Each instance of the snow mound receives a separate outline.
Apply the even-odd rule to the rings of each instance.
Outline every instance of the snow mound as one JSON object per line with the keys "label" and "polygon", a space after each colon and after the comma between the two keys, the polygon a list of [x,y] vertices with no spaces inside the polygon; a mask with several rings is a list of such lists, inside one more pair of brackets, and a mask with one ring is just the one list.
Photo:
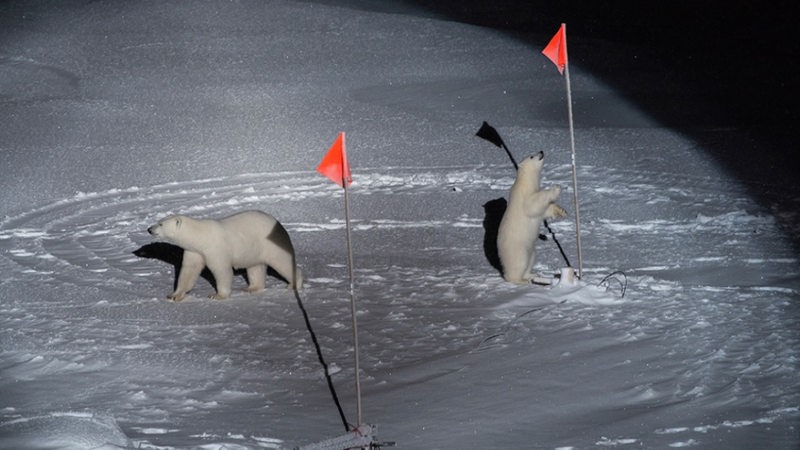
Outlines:
{"label": "snow mound", "polygon": [[9,449],[26,450],[83,450],[94,449],[101,450],[125,448],[133,445],[112,416],[88,412],[53,412],[46,415],[23,417],[0,424],[0,447]]}

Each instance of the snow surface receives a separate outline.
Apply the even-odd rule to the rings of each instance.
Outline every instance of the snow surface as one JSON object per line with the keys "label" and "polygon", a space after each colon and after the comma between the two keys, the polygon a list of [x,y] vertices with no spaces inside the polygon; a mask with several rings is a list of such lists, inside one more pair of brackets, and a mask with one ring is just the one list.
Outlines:
{"label": "snow surface", "polygon": [[[583,287],[519,287],[505,283],[484,255],[485,203],[505,196],[515,176],[504,152],[473,136],[484,119],[495,125],[517,158],[544,149],[546,182],[564,186],[561,202],[572,217],[551,224],[574,264],[575,237],[563,80],[535,46],[493,30],[392,8],[381,12],[312,2],[243,0],[228,2],[7,2],[0,6],[0,150],[6,170],[0,184],[0,448],[292,448],[340,435],[344,431],[297,299],[276,279],[264,293],[211,302],[212,284],[202,279],[184,303],[166,301],[176,274],[163,247],[154,246],[145,228],[169,213],[220,217],[242,209],[262,209],[278,217],[290,231],[308,282],[301,295],[349,422],[356,420],[342,191],[313,170],[340,130],[346,131],[354,182],[350,193],[365,421],[377,425],[379,440],[396,441],[399,448],[462,449],[509,448],[797,448],[800,443],[799,307],[800,266],[794,245],[800,233],[795,209],[779,208],[752,195],[753,191],[776,193],[800,206],[799,186],[732,176],[703,150],[709,144],[739,154],[760,147],[748,134],[731,127],[700,128],[690,137],[660,125],[577,64],[572,64],[584,270]],[[539,243],[537,270],[555,274],[565,263],[551,240]],[[645,83],[662,75],[645,67],[630,81]],[[613,49],[602,41],[584,41],[575,47]],[[537,31],[543,45],[557,28]]]}

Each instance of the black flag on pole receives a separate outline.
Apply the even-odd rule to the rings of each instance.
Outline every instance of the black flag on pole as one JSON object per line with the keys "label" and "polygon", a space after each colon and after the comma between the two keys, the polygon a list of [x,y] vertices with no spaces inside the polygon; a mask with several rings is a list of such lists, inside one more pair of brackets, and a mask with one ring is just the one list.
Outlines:
{"label": "black flag on pole", "polygon": [[482,125],[476,134],[476,136],[481,138],[490,142],[496,146],[504,149],[514,166],[515,170],[518,170],[518,165],[510,151],[503,141],[496,129],[494,128],[485,121],[484,121]]}

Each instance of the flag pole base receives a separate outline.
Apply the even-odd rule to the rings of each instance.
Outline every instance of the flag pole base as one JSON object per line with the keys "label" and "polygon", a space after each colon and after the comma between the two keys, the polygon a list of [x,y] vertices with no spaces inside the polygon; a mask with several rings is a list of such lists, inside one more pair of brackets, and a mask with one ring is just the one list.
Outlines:
{"label": "flag pole base", "polygon": [[553,276],[535,276],[531,281],[532,284],[547,286],[555,285],[574,286],[579,278],[576,275],[574,268],[570,267],[564,267],[566,268],[561,268],[560,273]]}
{"label": "flag pole base", "polygon": [[377,450],[384,447],[391,447],[395,446],[395,442],[376,442],[373,435],[376,427],[373,425],[363,424],[346,434],[319,442],[299,447],[295,447],[295,450],[350,450],[354,449],[373,450]]}

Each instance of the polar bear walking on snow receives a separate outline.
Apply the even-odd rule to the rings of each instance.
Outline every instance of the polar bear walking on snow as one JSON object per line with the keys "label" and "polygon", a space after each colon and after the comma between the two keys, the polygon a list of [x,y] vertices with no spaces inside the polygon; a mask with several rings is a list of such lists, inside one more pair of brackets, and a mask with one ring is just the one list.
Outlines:
{"label": "polar bear walking on snow", "polygon": [[290,289],[302,287],[302,273],[296,265],[294,250],[288,232],[273,216],[259,211],[246,211],[218,220],[202,220],[180,215],[170,216],[147,229],[150,234],[185,249],[175,291],[167,297],[175,301],[181,301],[192,288],[204,267],[208,267],[215,279],[217,293],[210,298],[225,299],[230,296],[234,268],[246,268],[248,283],[247,291],[252,293],[262,291],[265,287],[267,265],[288,281]]}
{"label": "polar bear walking on snow", "polygon": [[528,284],[535,276],[532,271],[535,259],[535,245],[539,235],[539,229],[543,219],[565,217],[567,212],[560,206],[554,203],[561,191],[560,186],[556,185],[546,189],[540,189],[541,173],[545,153],[541,152],[524,159],[519,165],[516,179],[510,190],[508,205],[500,223],[497,242],[499,258],[503,269],[503,275],[506,281],[518,284]]}

